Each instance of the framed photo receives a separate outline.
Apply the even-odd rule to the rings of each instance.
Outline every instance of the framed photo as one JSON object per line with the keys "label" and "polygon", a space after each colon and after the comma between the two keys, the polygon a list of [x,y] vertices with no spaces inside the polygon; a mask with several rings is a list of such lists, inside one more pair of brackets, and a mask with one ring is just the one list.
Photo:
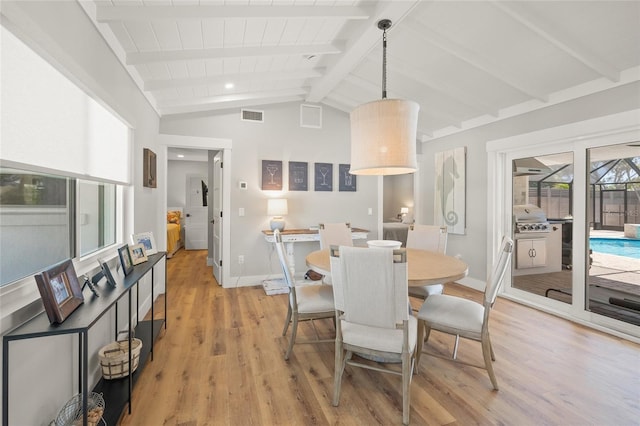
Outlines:
{"label": "framed photo", "polygon": [[76,309],[84,302],[81,284],[80,286],[71,258],[64,261],[34,276],[50,323],[61,323]]}
{"label": "framed photo", "polygon": [[143,187],[157,188],[156,154],[148,148],[143,148]]}
{"label": "framed photo", "polygon": [[308,162],[299,162],[289,161],[289,191],[308,191]]}
{"label": "framed photo", "polygon": [[350,164],[339,164],[339,191],[356,192],[356,180],[357,176],[349,173],[350,168]]}
{"label": "framed photo", "polygon": [[131,260],[134,266],[144,262],[148,260],[144,245],[142,244],[136,244],[129,247],[129,251]]}
{"label": "framed photo", "polygon": [[116,281],[112,274],[108,265],[104,260],[100,259],[98,259],[99,265],[100,263],[101,270],[104,276],[107,280],[107,283],[112,287],[116,287]]}
{"label": "framed photo", "polygon": [[128,243],[123,246],[118,249],[118,253],[121,265],[125,276],[129,275],[133,270],[134,266],[130,256]]}
{"label": "framed photo", "polygon": [[154,237],[152,232],[144,232],[142,233],[132,234],[132,244],[137,245],[135,244],[140,244],[144,245],[146,256],[157,253],[158,252]]}
{"label": "framed photo", "polygon": [[315,185],[314,187],[315,191],[333,191],[333,164],[329,163],[315,163],[314,178]]}
{"label": "framed photo", "polygon": [[283,190],[283,178],[282,161],[262,160],[262,190]]}

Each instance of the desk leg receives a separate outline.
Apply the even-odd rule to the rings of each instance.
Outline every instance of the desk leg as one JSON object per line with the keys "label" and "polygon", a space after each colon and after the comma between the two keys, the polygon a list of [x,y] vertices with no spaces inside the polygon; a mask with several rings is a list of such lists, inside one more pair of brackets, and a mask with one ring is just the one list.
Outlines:
{"label": "desk leg", "polygon": [[295,264],[294,247],[294,243],[292,242],[286,242],[285,245],[286,252],[292,276],[295,280]]}

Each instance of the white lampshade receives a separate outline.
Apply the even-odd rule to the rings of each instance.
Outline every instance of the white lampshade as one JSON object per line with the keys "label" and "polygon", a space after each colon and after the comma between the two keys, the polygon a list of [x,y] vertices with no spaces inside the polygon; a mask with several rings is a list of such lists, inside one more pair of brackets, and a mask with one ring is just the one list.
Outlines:
{"label": "white lampshade", "polygon": [[400,209],[401,214],[408,214],[409,212],[409,208],[407,207],[401,207],[401,211]]}
{"label": "white lampshade", "polygon": [[288,205],[286,199],[268,199],[268,203],[267,208],[269,216],[280,216],[288,214]]}
{"label": "white lampshade", "polygon": [[412,173],[417,170],[416,145],[417,126],[419,106],[416,102],[397,99],[383,99],[361,105],[352,111],[350,115],[351,127],[351,166],[350,173],[357,175],[391,175]]}
{"label": "white lampshade", "polygon": [[285,223],[282,216],[288,214],[288,205],[286,199],[268,199],[267,209],[269,216],[273,216],[270,222],[270,226],[271,230],[279,229],[280,231],[284,231]]}

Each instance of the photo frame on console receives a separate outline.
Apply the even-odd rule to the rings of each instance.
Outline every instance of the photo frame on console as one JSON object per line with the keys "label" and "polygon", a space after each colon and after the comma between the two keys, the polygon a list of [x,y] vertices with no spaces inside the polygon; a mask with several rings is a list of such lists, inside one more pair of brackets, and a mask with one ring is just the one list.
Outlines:
{"label": "photo frame on console", "polygon": [[129,247],[129,251],[132,263],[135,265],[146,262],[148,259],[147,255],[145,251],[145,246],[142,244],[136,244]]}
{"label": "photo frame on console", "polygon": [[76,309],[85,301],[82,292],[82,288],[79,282],[71,258],[64,261],[34,276],[48,317],[51,323],[62,323]]}
{"label": "photo frame on console", "polygon": [[129,275],[134,269],[134,265],[130,256],[128,243],[123,246],[118,249],[118,254],[121,266],[122,266],[123,270],[125,276]]}
{"label": "photo frame on console", "polygon": [[116,287],[116,281],[112,274],[108,264],[103,260],[102,259],[98,259],[102,272],[104,276],[107,280],[107,283],[112,287]]}
{"label": "photo frame on console", "polygon": [[[131,239],[133,245],[140,244],[144,246],[146,256],[154,254],[158,252],[156,244],[155,239],[152,232],[141,232],[143,233],[132,234]],[[133,256],[131,260],[133,261]],[[137,263],[133,262],[135,266],[135,264]]]}

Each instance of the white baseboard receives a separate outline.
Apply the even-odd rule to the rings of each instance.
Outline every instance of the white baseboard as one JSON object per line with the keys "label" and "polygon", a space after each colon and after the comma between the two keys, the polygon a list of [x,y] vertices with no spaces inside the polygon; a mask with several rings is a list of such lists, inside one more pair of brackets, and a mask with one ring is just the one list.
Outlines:
{"label": "white baseboard", "polygon": [[456,280],[456,283],[458,283],[466,287],[467,287],[483,292],[485,288],[486,284],[484,281],[469,277],[466,277],[459,280]]}

